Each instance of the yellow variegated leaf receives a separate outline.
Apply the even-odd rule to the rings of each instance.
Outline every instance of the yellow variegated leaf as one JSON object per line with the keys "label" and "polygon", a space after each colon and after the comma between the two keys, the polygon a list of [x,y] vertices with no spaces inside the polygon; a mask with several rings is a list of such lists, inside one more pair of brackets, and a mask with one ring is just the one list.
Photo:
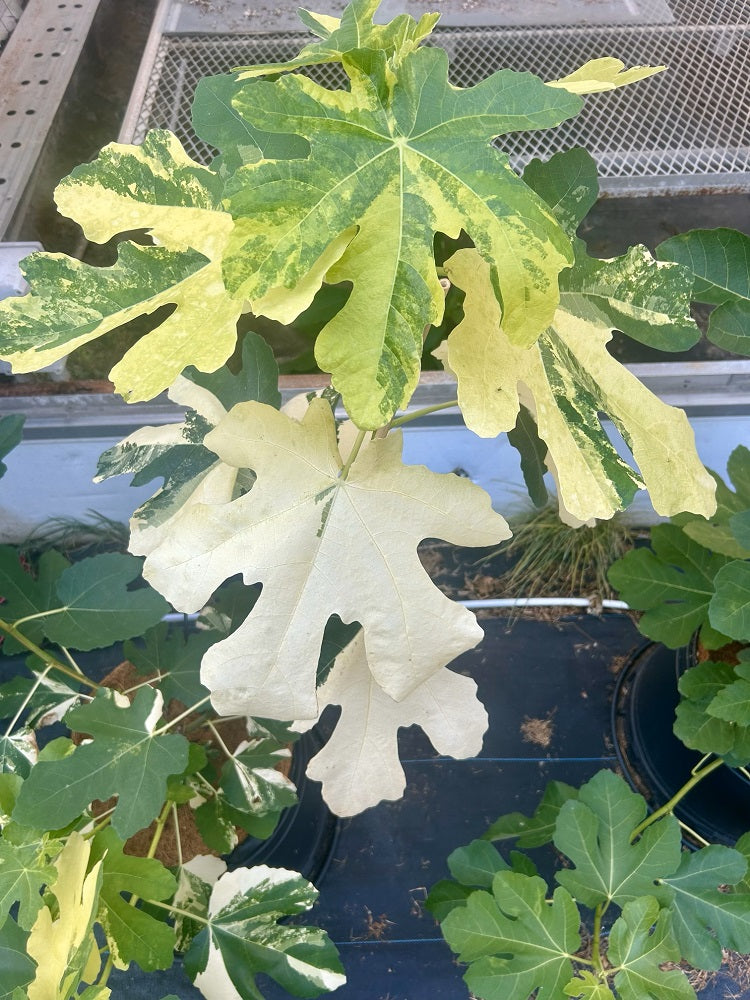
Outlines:
{"label": "yellow variegated leaf", "polygon": [[248,494],[226,504],[195,504],[185,509],[146,560],[145,575],[181,610],[198,610],[222,581],[242,571],[246,584],[261,582],[264,588],[250,616],[230,637],[214,645],[203,660],[202,677],[220,714],[252,714],[283,719],[317,717],[316,667],[326,622],[335,613],[345,622],[361,621],[368,660],[375,680],[392,699],[401,700],[452,659],[478,642],[482,632],[471,613],[446,598],[431,582],[416,554],[421,539],[434,536],[464,545],[491,545],[510,534],[503,519],[492,511],[486,494],[464,479],[402,464],[400,432],[373,441],[360,451],[344,479],[332,412],[327,402],[314,398],[301,422],[255,402],[236,405],[204,441],[227,465],[252,469],[258,478]]}
{"label": "yellow variegated leaf", "polygon": [[[222,257],[233,226],[232,217],[220,208],[221,183],[217,175],[189,158],[173,134],[152,131],[140,147],[111,144],[93,162],[79,167],[59,185],[56,194],[60,209],[80,223],[89,239],[102,243],[120,232],[142,229],[151,234],[158,246],[122,243],[116,263],[110,267],[93,267],[59,254],[35,254],[27,259],[23,269],[31,289],[28,295],[4,300],[0,305],[0,356],[11,364],[15,373],[32,371],[56,361],[82,345],[166,305],[175,309],[158,327],[139,340],[109,373],[118,392],[130,402],[152,398],[171,384],[184,367],[192,364],[204,371],[214,371],[229,357],[236,343],[236,323],[245,306],[228,295],[222,276]],[[304,290],[299,295],[304,309]]]}
{"label": "yellow variegated leaf", "polygon": [[[655,511],[667,516],[684,510],[710,514],[714,508],[715,485],[696,455],[693,432],[682,410],[665,405],[609,354],[606,348],[614,324],[607,314],[605,297],[582,284],[584,291],[576,287],[574,269],[552,324],[533,347],[523,349],[511,343],[501,327],[499,311],[490,287],[489,269],[473,250],[459,251],[445,266],[450,279],[466,292],[463,318],[439,353],[457,377],[459,402],[467,425],[481,436],[491,437],[514,428],[521,401],[534,413],[540,436],[549,449],[548,465],[557,475],[561,506],[577,521],[608,517],[629,503],[637,489],[648,488]],[[601,426],[599,412],[608,414],[632,450],[636,469],[618,455]],[[643,308],[636,319],[643,322]]]}
{"label": "yellow variegated leaf", "polygon": [[548,86],[565,90],[569,92],[581,95],[616,89],[642,80],[665,70],[666,66],[637,66],[627,69],[621,60],[611,57],[602,57],[588,62],[574,72],[563,78],[547,82]]}
{"label": "yellow variegated leaf", "polygon": [[91,983],[98,974],[101,962],[97,944],[92,929],[98,906],[101,877],[101,862],[97,863],[87,875],[86,871],[90,852],[89,845],[79,833],[72,833],[56,860],[57,878],[51,889],[58,903],[58,914],[55,918],[46,906],[41,910],[28,939],[27,952],[38,965],[35,979],[27,988],[28,1000],[67,1000],[76,993],[79,983]]}

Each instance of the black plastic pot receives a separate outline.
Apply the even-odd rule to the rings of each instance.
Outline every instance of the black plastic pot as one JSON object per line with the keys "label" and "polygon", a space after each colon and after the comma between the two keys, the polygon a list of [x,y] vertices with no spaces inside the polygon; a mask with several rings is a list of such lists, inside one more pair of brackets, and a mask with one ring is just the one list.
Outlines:
{"label": "black plastic pot", "polygon": [[[689,778],[691,771],[702,759],[699,753],[688,749],[674,736],[672,728],[679,697],[677,684],[680,674],[694,662],[690,647],[675,652],[660,645],[652,644],[640,650],[630,659],[618,677],[612,707],[612,724],[616,749],[622,768],[631,784],[655,809],[667,802]],[[675,811],[678,818],[701,837],[712,842],[734,845],[739,836],[750,830],[750,782],[738,771],[723,766],[710,774],[685,796]],[[688,834],[685,841],[692,843]]]}

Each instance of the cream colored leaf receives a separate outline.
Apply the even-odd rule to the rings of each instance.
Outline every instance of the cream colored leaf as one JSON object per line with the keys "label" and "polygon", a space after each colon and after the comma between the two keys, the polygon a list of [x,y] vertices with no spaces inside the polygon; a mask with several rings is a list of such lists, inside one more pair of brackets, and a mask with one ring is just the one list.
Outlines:
{"label": "cream colored leaf", "polygon": [[204,441],[227,465],[253,469],[258,479],[249,493],[227,504],[196,504],[184,510],[175,529],[147,557],[144,575],[182,611],[198,611],[221,582],[241,571],[247,584],[262,583],[263,590],[250,616],[230,637],[214,645],[203,659],[202,678],[219,713],[302,719],[318,716],[314,676],[325,625],[331,615],[362,623],[368,660],[376,682],[393,698],[401,700],[444,665],[479,641],[482,633],[472,614],[439,593],[420,564],[416,546],[425,537],[439,537],[461,545],[491,545],[510,535],[504,519],[492,511],[486,494],[465,479],[402,464],[400,432],[371,442],[358,456],[344,480],[333,415],[327,402],[313,398],[301,423],[255,401],[237,405]]}
{"label": "cream colored leaf", "polygon": [[551,87],[568,90],[566,91],[581,95],[611,90],[642,80],[665,70],[666,66],[637,66],[627,69],[621,60],[611,57],[602,57],[588,62],[568,76],[546,83]]}
{"label": "cream colored leaf", "polygon": [[398,751],[398,728],[417,724],[424,730],[439,753],[461,759],[478,754],[488,722],[487,712],[476,697],[476,684],[472,679],[443,668],[434,674],[400,702],[393,701],[374,681],[367,662],[363,638],[361,631],[338,658],[336,664],[318,693],[321,704],[341,705],[342,714],[326,746],[308,763],[307,776],[323,784],[323,797],[333,812],[340,816],[354,815],[384,800],[395,800],[402,796],[406,782]]}
{"label": "cream colored leaf", "polygon": [[[489,269],[475,251],[458,251],[446,265],[447,276],[466,293],[463,318],[439,353],[457,377],[459,402],[468,427],[481,436],[491,437],[514,428],[521,401],[531,410],[549,452],[548,467],[555,472],[561,505],[576,521],[585,522],[592,518],[608,518],[628,504],[637,490],[648,488],[655,511],[668,516],[687,509],[707,515],[713,511],[715,485],[697,457],[692,430],[683,411],[663,403],[605,349],[613,329],[605,297],[577,290],[572,276],[550,328],[528,349],[519,348],[506,337],[500,325],[500,314],[491,290]],[[608,414],[630,447],[636,468],[632,468],[616,452],[599,422],[600,411]],[[625,310],[619,303],[618,323]],[[638,322],[643,323],[643,310],[639,311]],[[663,284],[667,296],[667,274]]]}
{"label": "cream colored leaf", "polygon": [[73,832],[54,863],[58,873],[57,879],[51,889],[58,903],[58,914],[55,918],[46,906],[41,910],[28,939],[27,952],[38,965],[36,977],[27,990],[28,1000],[68,1000],[82,982],[90,983],[98,974],[101,963],[97,944],[92,929],[97,910],[101,873],[101,862],[97,863],[87,875],[86,870],[90,852],[89,844],[80,834]]}

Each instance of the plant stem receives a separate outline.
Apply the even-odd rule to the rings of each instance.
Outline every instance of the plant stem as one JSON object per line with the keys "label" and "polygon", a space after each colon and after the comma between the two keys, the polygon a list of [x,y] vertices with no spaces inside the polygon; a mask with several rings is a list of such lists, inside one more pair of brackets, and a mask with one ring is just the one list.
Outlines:
{"label": "plant stem", "polygon": [[592,962],[595,969],[600,973],[602,972],[601,955],[601,936],[602,918],[604,910],[603,904],[601,902],[595,907],[592,947]]}
{"label": "plant stem", "polygon": [[162,735],[170,730],[181,721],[193,714],[201,706],[210,700],[210,695],[208,695],[173,719],[165,723],[153,732],[153,736]]}
{"label": "plant stem", "polygon": [[[150,859],[154,858],[167,821],[171,813],[173,803],[167,800],[157,820],[153,836],[146,857]],[[131,905],[134,905],[132,899],[137,897],[131,897]]]}
{"label": "plant stem", "polygon": [[444,403],[433,405],[416,410],[394,419],[390,423],[390,428],[395,428],[409,422],[438,411],[458,406],[458,398]]}
{"label": "plant stem", "polygon": [[368,432],[360,429],[353,445],[351,452],[341,470],[339,478],[343,481],[347,479],[351,468],[359,452]]}
{"label": "plant stem", "polygon": [[192,920],[205,926],[210,926],[211,921],[197,914],[180,908],[173,905],[153,900],[149,900],[149,905],[166,910],[177,916],[182,916],[188,919]]}
{"label": "plant stem", "polygon": [[110,952],[99,979],[96,985],[100,987],[105,987],[114,966],[114,958]]}
{"label": "plant stem", "polygon": [[210,729],[219,747],[225,754],[229,760],[234,759],[234,755],[228,748],[215,727],[211,719],[207,723],[208,728]]}
{"label": "plant stem", "polygon": [[14,716],[9,722],[5,732],[5,739],[9,737],[19,720],[24,711],[32,699],[34,695],[52,668],[48,665],[36,678],[34,683],[26,695]]}
{"label": "plant stem", "polygon": [[82,672],[74,670],[51,655],[25,636],[12,624],[0,619],[0,630],[20,643],[30,652],[37,656],[45,665],[61,672],[67,676],[85,684],[94,690],[100,689],[101,685],[85,676]]}
{"label": "plant stem", "polygon": [[702,768],[695,771],[692,776],[672,797],[669,801],[649,815],[631,834],[630,839],[631,843],[637,839],[648,826],[672,812],[681,799],[687,794],[706,776],[724,764],[723,758],[716,758],[709,764]]}

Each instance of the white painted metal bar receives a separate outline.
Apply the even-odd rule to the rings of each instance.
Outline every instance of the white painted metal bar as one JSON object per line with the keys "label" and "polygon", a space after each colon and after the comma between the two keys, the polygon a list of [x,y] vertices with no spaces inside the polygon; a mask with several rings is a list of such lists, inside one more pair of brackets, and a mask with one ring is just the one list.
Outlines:
{"label": "white painted metal bar", "polygon": [[84,44],[100,0],[29,0],[0,56],[0,239],[6,231],[27,186]]}

